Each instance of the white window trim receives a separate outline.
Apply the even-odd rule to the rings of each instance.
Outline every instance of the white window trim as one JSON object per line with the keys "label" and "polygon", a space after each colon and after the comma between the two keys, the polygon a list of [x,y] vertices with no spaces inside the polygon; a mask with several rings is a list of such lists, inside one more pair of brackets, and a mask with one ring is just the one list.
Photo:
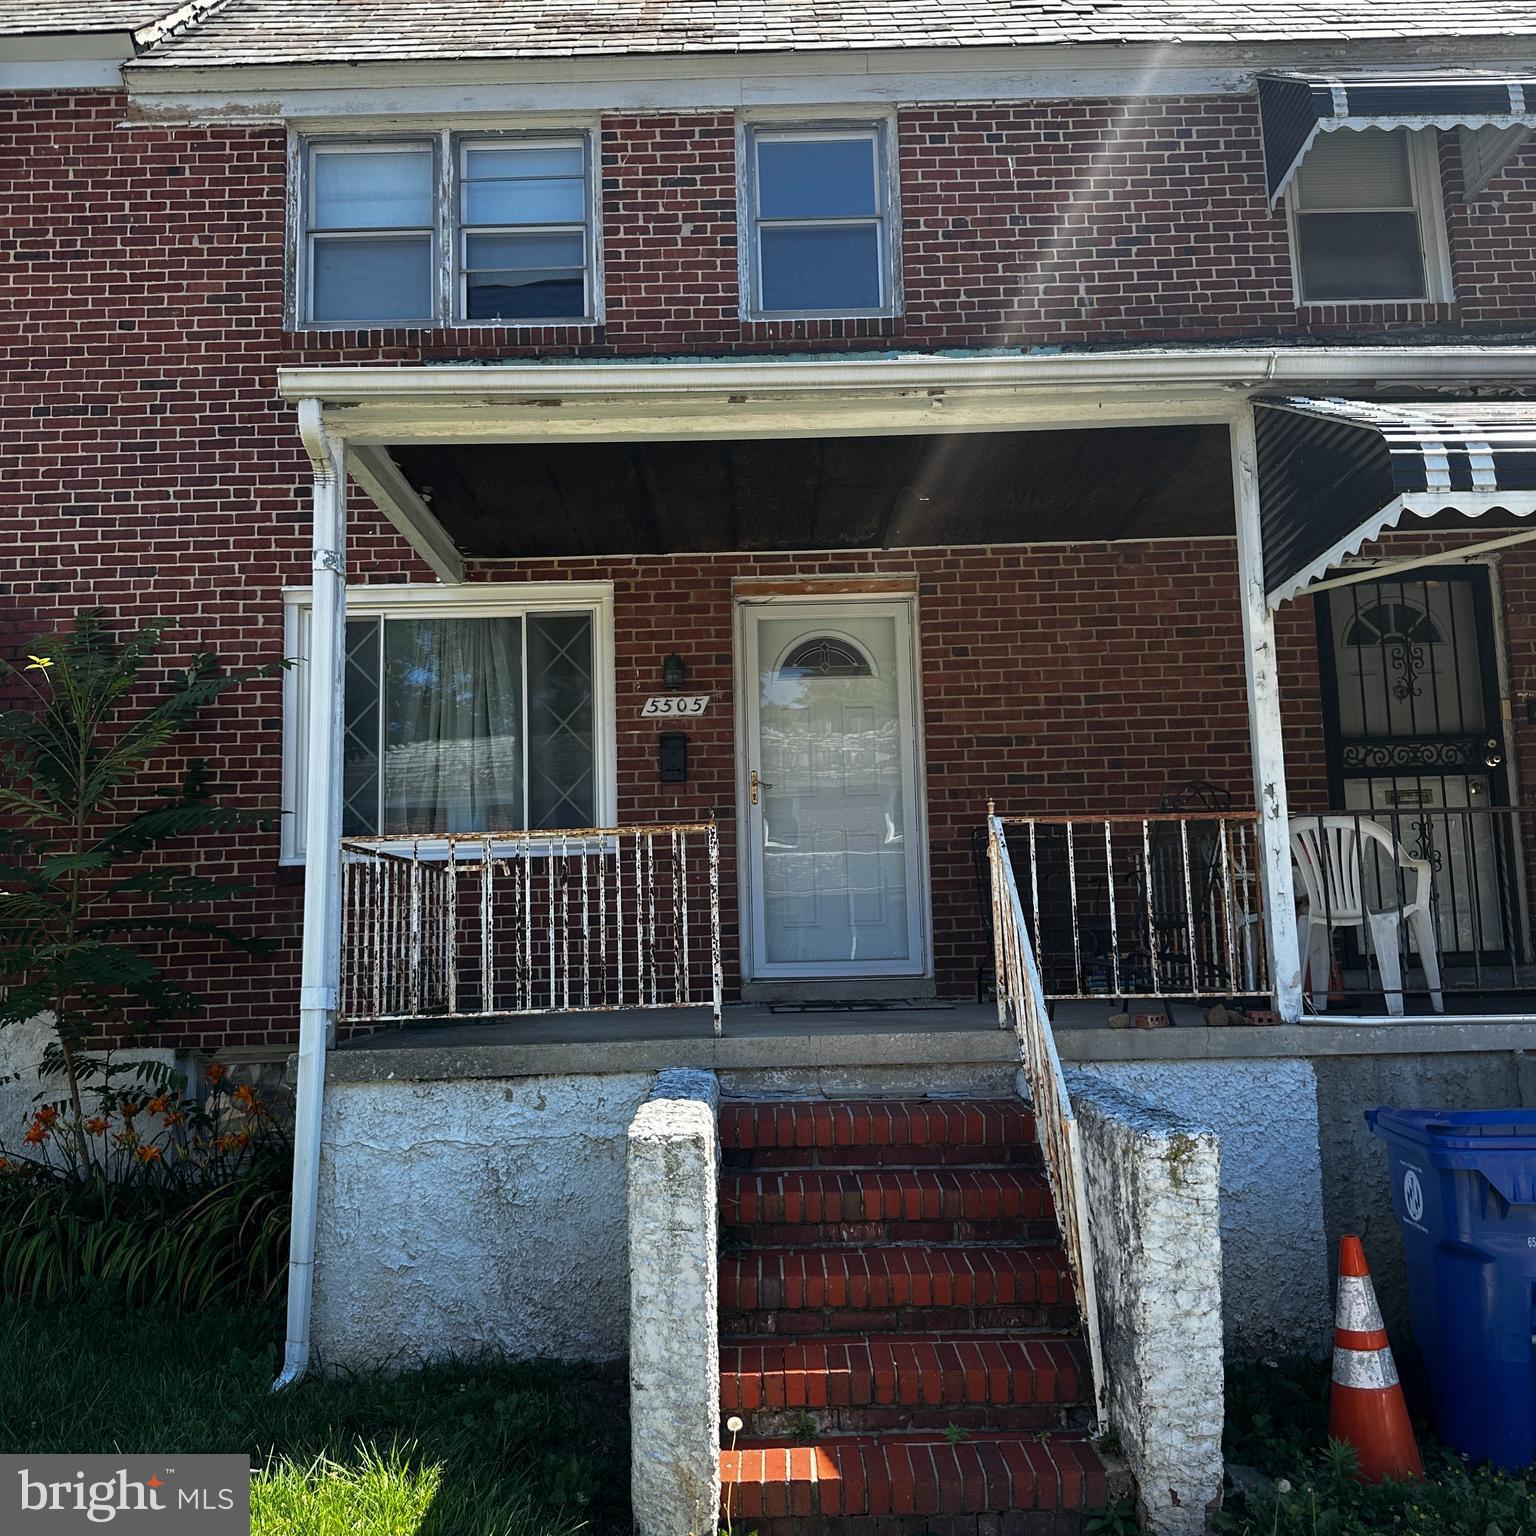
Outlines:
{"label": "white window trim", "polygon": [[[1322,308],[1343,305],[1385,305],[1411,303],[1449,304],[1455,299],[1439,161],[1439,138],[1437,130],[1413,131],[1405,129],[1413,206],[1418,218],[1420,259],[1424,275],[1424,296],[1420,298],[1343,298],[1309,299],[1304,296],[1295,180],[1285,198],[1294,301],[1297,308]],[[1342,134],[1357,130],[1339,129]]]}
{"label": "white window trim", "polygon": [[[844,117],[756,115],[738,118],[736,154],[738,221],[738,275],[741,319],[752,322],[895,317],[902,312],[898,143],[894,113]],[[756,143],[761,136],[806,139],[839,139],[853,135],[868,135],[875,143],[880,267],[882,303],[875,308],[843,309],[764,310],[759,304],[760,268]],[[863,216],[849,223],[868,222]],[[836,220],[815,220],[806,222],[829,223]]]}
{"label": "white window trim", "polygon": [[[481,590],[407,585],[368,585],[348,589],[346,611],[348,618],[419,616],[426,611],[436,617],[511,617],[534,613],[589,613],[593,628],[594,818],[597,826],[613,826],[617,820],[616,703],[613,586],[610,582],[543,582],[535,583],[484,583]],[[303,865],[308,753],[308,667],[304,649],[312,593],[310,588],[284,589],[284,655],[292,660],[283,677],[282,809],[279,860],[281,865]],[[425,853],[446,852],[446,840],[423,837],[404,841]]]}
{"label": "white window trim", "polygon": [[[526,126],[475,126],[467,123],[428,128],[401,127],[365,133],[290,128],[287,159],[285,328],[295,332],[327,333],[380,329],[494,329],[512,332],[564,327],[596,327],[605,324],[604,268],[600,187],[600,136],[598,123],[585,120]],[[538,143],[581,141],[585,166],[586,314],[580,317],[464,319],[461,298],[459,191],[459,152],[463,142],[487,143],[496,140]],[[434,198],[432,314],[419,320],[371,320],[336,321],[311,319],[310,226],[309,222],[311,148],[371,150],[431,144],[434,152]]]}

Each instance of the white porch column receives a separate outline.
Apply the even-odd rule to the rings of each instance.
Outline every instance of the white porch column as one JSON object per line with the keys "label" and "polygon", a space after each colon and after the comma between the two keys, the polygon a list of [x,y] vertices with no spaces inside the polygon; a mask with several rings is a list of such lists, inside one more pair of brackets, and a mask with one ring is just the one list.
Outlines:
{"label": "white porch column", "polygon": [[1259,829],[1261,874],[1266,935],[1275,1008],[1287,1023],[1299,1020],[1302,1013],[1301,977],[1288,827],[1288,811],[1274,616],[1267,602],[1263,571],[1254,410],[1245,400],[1230,430],[1250,738]]}
{"label": "white porch column", "polygon": [[312,606],[308,663],[308,762],[304,765],[307,799],[300,1025],[296,1094],[293,1193],[285,1360],[276,1387],[298,1380],[308,1366],[319,1163],[326,1048],[333,1043],[340,977],[341,793],[346,600],[345,595],[346,471],[344,447],[326,434],[320,402],[308,398],[299,402],[299,430],[313,468]]}

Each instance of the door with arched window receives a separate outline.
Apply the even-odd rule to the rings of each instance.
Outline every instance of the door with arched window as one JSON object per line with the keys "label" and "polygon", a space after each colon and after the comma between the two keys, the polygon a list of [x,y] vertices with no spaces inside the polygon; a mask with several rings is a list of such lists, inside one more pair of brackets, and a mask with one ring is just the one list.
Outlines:
{"label": "door with arched window", "polygon": [[744,963],[752,979],[809,980],[926,975],[926,909],[911,611],[905,600],[743,604],[743,787]]}
{"label": "door with arched window", "polygon": [[1507,802],[1507,777],[1487,572],[1477,566],[1415,572],[1399,580],[1358,583],[1326,593],[1318,607],[1331,790],[1335,807],[1362,813],[1390,827],[1409,853],[1431,864],[1433,901],[1441,950],[1465,956],[1503,954],[1519,924],[1514,852],[1506,829],[1487,810]]}

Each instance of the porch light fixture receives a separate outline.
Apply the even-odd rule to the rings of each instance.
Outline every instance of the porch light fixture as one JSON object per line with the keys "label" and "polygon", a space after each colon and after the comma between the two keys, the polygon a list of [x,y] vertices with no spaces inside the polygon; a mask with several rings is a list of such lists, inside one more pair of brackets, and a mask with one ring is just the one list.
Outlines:
{"label": "porch light fixture", "polygon": [[685,685],[687,677],[687,668],[681,657],[674,653],[665,658],[662,669],[663,684],[669,689],[679,690]]}

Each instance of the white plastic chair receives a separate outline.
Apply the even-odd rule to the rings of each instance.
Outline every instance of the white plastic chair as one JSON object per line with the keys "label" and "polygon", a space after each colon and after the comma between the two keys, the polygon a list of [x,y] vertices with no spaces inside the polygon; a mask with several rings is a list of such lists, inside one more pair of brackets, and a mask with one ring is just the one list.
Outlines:
{"label": "white plastic chair", "polygon": [[[1431,906],[1432,872],[1429,862],[1410,856],[1383,824],[1361,816],[1294,816],[1289,823],[1292,858],[1300,877],[1304,908],[1298,911],[1298,944],[1309,968],[1314,1008],[1326,1009],[1330,978],[1332,930],[1342,928],[1368,929],[1370,945],[1376,957],[1389,1013],[1403,1014],[1403,963],[1400,926],[1405,921],[1412,932],[1435,1012],[1444,1012],[1437,939]],[[1385,850],[1375,858],[1383,894],[1392,902],[1383,910],[1373,910],[1368,886],[1366,842]],[[1403,872],[1401,906],[1396,901],[1399,867]]]}

